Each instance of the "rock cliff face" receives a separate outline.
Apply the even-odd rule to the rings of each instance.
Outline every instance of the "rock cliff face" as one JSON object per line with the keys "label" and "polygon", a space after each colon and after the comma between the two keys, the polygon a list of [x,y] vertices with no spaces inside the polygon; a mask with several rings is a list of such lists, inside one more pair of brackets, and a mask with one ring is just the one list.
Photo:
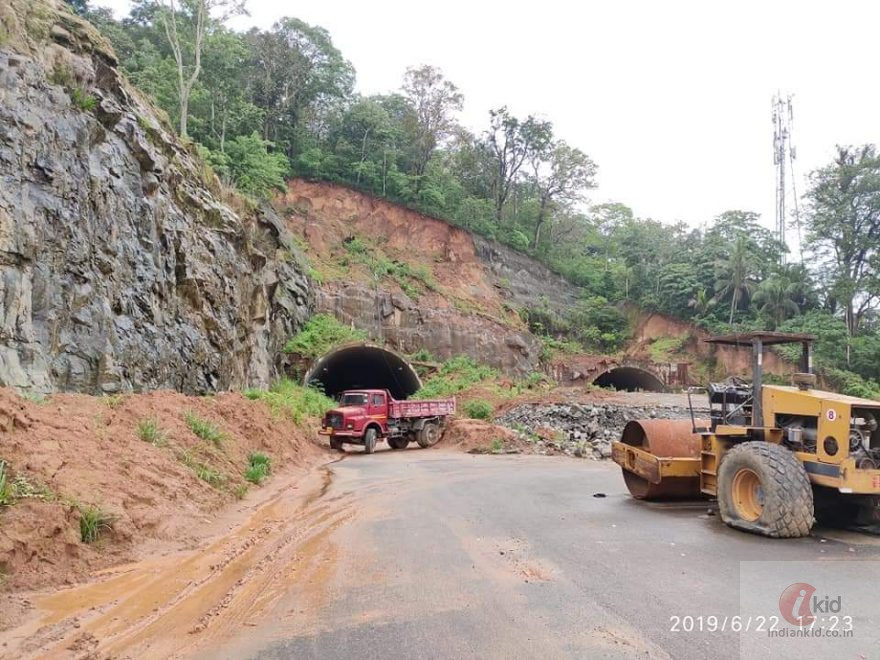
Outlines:
{"label": "rock cliff face", "polygon": [[529,333],[511,328],[476,314],[463,314],[454,309],[417,304],[404,295],[355,283],[332,283],[323,285],[317,295],[317,305],[319,310],[333,315],[342,322],[366,330],[372,338],[401,353],[409,354],[421,349],[428,350],[434,357],[443,360],[459,355],[467,355],[512,376],[523,377],[540,369],[541,343]]}
{"label": "rock cliff face", "polygon": [[95,393],[168,387],[187,392],[203,392],[268,382],[281,344],[306,320],[313,300],[286,227],[270,210],[236,212],[220,199],[221,192],[215,180],[116,71],[114,57],[95,30],[53,1],[14,0],[0,11],[0,137],[0,384],[43,391],[68,390]]}

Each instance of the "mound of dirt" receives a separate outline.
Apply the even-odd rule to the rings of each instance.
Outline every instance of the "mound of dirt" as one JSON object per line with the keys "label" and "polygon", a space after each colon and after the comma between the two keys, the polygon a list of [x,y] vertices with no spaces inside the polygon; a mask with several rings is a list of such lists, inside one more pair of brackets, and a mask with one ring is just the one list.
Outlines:
{"label": "mound of dirt", "polygon": [[[249,485],[244,476],[250,452],[262,452],[270,457],[274,468],[312,465],[327,457],[313,433],[273,414],[264,403],[231,392],[209,397],[192,397],[168,391],[117,397],[96,397],[72,394],[55,395],[43,402],[25,400],[12,390],[0,388],[0,460],[6,463],[7,489],[14,495],[13,504],[0,507],[0,589],[5,591],[37,588],[75,582],[93,570],[133,558],[149,546],[171,541],[177,546],[196,543],[191,530],[194,521],[203,521],[222,506],[243,495]],[[90,507],[102,511],[111,523],[94,543],[83,543],[80,528],[81,512]],[[202,424],[202,438],[191,429]]]}
{"label": "mound of dirt", "polygon": [[448,423],[441,441],[442,446],[460,451],[478,453],[505,452],[522,450],[527,443],[521,439],[519,435],[513,431],[482,420],[455,418]]}

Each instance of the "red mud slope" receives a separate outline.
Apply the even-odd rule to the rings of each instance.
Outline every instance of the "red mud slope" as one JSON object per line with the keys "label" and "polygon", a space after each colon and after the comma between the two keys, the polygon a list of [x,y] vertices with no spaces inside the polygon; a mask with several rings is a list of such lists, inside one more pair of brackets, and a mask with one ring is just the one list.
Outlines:
{"label": "red mud slope", "polygon": [[[190,397],[164,390],[141,395],[103,398],[72,394],[56,395],[41,403],[25,400],[12,390],[0,389],[0,459],[6,463],[7,489],[17,493],[11,505],[0,506],[0,591],[37,588],[73,582],[95,569],[135,557],[151,544],[169,541],[185,545],[194,541],[188,531],[192,525],[241,495],[249,484],[243,479],[249,453],[259,451],[271,457],[275,469],[285,466],[308,466],[328,457],[309,433],[288,420],[274,416],[265,405],[232,393],[208,397]],[[105,530],[94,544],[85,544],[80,539],[80,511],[91,505],[112,516],[112,529]],[[187,416],[209,422],[222,432],[222,439],[215,442],[197,437],[187,424]],[[154,420],[161,433],[152,443],[139,438],[138,425],[145,420]]]}

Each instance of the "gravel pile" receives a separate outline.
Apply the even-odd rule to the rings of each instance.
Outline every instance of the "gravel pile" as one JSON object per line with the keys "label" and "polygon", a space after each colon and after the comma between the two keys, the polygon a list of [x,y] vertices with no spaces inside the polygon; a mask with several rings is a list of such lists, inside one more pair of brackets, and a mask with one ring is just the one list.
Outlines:
{"label": "gravel pile", "polygon": [[526,404],[510,409],[493,421],[497,424],[512,429],[531,442],[537,454],[562,454],[592,459],[609,458],[611,454],[611,443],[619,438],[626,423],[634,419],[690,419],[690,412],[687,408],[675,406],[653,407],[640,407],[609,404]]}

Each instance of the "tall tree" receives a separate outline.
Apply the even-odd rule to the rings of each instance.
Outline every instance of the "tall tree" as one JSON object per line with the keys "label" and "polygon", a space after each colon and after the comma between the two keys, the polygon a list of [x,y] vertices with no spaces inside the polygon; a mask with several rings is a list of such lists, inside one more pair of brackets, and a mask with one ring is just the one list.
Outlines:
{"label": "tall tree", "polygon": [[880,298],[880,160],[875,145],[865,145],[860,147],[840,146],[832,163],[812,173],[806,208],[807,245],[824,263],[829,274],[832,293],[843,309],[848,336],[847,363],[851,360],[850,348],[851,340],[857,333],[866,314],[875,309]]}
{"label": "tall tree", "polygon": [[[206,35],[214,19],[221,24],[234,15],[245,13],[244,0],[180,0],[180,4],[175,0],[157,0],[160,10],[160,19],[175,61],[177,72],[177,89],[179,104],[179,132],[182,137],[188,137],[188,119],[190,95],[202,69],[201,58]],[[220,16],[212,17],[215,12]]]}
{"label": "tall tree", "polygon": [[463,102],[463,96],[452,82],[446,80],[440,70],[427,64],[419,67],[411,67],[406,70],[401,90],[404,96],[410,103],[414,111],[408,127],[414,152],[412,173],[416,178],[416,194],[420,188],[428,163],[437,146],[452,133],[455,127],[454,113],[461,110]]}
{"label": "tall tree", "polygon": [[552,139],[552,123],[539,120],[532,116],[522,121],[511,115],[506,107],[490,110],[490,126],[485,135],[484,142],[492,158],[494,171],[493,192],[496,220],[498,224],[502,224],[504,207],[522,168],[534,154],[546,150]]}
{"label": "tall tree", "polygon": [[719,300],[730,296],[730,305],[729,324],[733,323],[735,313],[743,301],[748,299],[755,287],[755,263],[752,254],[749,249],[749,244],[746,236],[738,236],[735,240],[728,255],[716,263],[716,292]]}
{"label": "tall tree", "polygon": [[308,120],[327,110],[334,102],[351,97],[355,76],[354,69],[335,46],[328,32],[323,28],[310,25],[296,18],[284,18],[274,24],[271,31],[250,30],[246,36],[252,54],[247,65],[251,96],[254,103],[265,111],[263,136],[283,149],[289,158],[293,159],[297,150],[297,142],[305,130]]}
{"label": "tall tree", "polygon": [[579,149],[571,147],[561,139],[550,144],[546,151],[534,154],[532,158],[533,179],[538,198],[538,211],[532,237],[532,247],[537,248],[541,232],[549,213],[555,205],[575,202],[582,199],[584,191],[595,186],[594,178],[597,168],[595,163]]}

